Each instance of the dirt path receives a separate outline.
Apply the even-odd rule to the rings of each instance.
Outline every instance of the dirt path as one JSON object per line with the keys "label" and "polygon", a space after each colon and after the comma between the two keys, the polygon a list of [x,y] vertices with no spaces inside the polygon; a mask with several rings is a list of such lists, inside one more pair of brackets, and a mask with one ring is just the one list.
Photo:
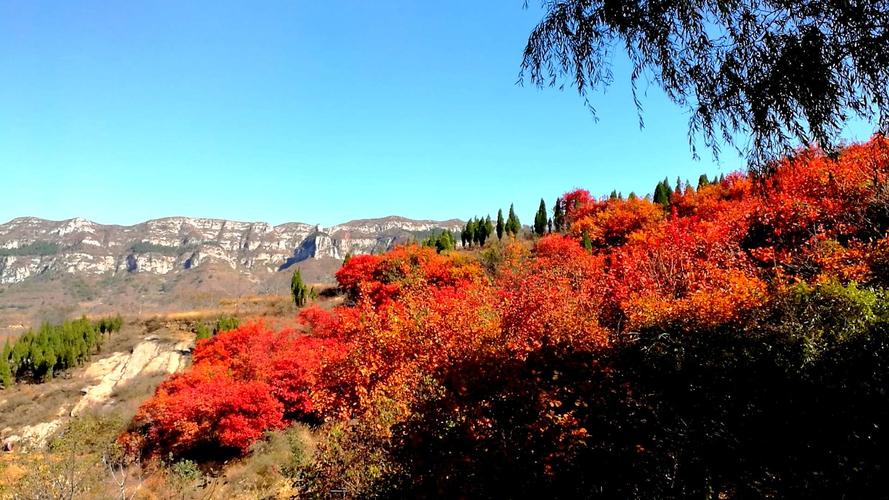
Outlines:
{"label": "dirt path", "polygon": [[[8,443],[29,448],[42,446],[50,436],[65,424],[70,418],[91,410],[114,410],[120,399],[143,399],[151,394],[156,384],[163,378],[184,368],[194,344],[193,335],[184,332],[166,331],[164,335],[153,335],[140,339],[129,352],[123,351],[113,352],[76,371],[70,379],[50,382],[29,388],[24,388],[19,398],[25,404],[38,405],[49,394],[58,393],[48,398],[57,405],[57,410],[52,413],[44,413],[44,417],[40,423],[17,426],[13,423],[0,422],[0,432],[4,446]],[[4,400],[0,403],[0,410],[16,411],[16,401]],[[73,390],[78,385],[83,388],[75,395]],[[32,395],[29,401],[25,391],[30,391]]]}

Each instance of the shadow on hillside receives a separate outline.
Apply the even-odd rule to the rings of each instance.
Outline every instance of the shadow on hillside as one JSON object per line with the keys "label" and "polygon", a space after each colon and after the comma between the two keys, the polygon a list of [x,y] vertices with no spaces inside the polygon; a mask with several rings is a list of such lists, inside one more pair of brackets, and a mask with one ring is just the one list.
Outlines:
{"label": "shadow on hillside", "polygon": [[439,398],[416,410],[412,419],[395,430],[393,454],[405,472],[395,496],[420,497],[522,498],[569,498],[596,496],[608,498],[758,498],[769,497],[874,498],[884,496],[889,486],[886,425],[889,420],[889,332],[884,326],[827,350],[815,360],[806,360],[803,345],[766,336],[741,336],[734,332],[649,335],[602,352],[574,352],[569,349],[546,349],[521,362],[487,358],[455,366],[443,375],[445,390]]}

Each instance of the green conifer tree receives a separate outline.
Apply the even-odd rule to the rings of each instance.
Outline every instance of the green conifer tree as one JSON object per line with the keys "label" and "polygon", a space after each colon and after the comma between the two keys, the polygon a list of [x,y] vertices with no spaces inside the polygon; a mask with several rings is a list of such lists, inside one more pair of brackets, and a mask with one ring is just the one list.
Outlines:
{"label": "green conifer tree", "polygon": [[656,185],[653,196],[653,202],[661,205],[665,208],[669,203],[669,197],[667,193],[667,189],[665,186],[663,180]]}
{"label": "green conifer tree", "polygon": [[582,245],[585,250],[590,251],[592,250],[592,242],[587,232],[585,230],[582,234]]}
{"label": "green conifer tree", "polygon": [[563,201],[561,198],[557,198],[554,206],[553,213],[553,222],[556,232],[562,232],[564,228],[564,218]]}
{"label": "green conifer tree", "polygon": [[541,198],[538,210],[535,216],[534,223],[534,230],[537,235],[540,236],[544,235],[546,231],[547,217],[547,211],[544,200]]}
{"label": "green conifer tree", "polygon": [[498,240],[502,240],[502,238],[504,231],[504,225],[505,225],[503,216],[502,209],[498,209],[497,219],[496,224],[496,232]]}
{"label": "green conifer tree", "polygon": [[308,288],[303,282],[301,276],[300,270],[298,267],[293,273],[290,286],[292,297],[296,306],[301,307],[305,306],[308,298]]}
{"label": "green conifer tree", "polygon": [[514,237],[517,237],[521,230],[521,224],[516,214],[515,213],[513,205],[511,203],[508,215],[506,225],[506,232]]}
{"label": "green conifer tree", "polygon": [[706,186],[710,184],[710,182],[706,174],[701,174],[698,180],[698,185],[697,187],[700,191],[701,188]]}
{"label": "green conifer tree", "polygon": [[13,382],[13,371],[10,365],[11,357],[11,348],[8,339],[0,355],[0,383],[4,389],[12,386]]}

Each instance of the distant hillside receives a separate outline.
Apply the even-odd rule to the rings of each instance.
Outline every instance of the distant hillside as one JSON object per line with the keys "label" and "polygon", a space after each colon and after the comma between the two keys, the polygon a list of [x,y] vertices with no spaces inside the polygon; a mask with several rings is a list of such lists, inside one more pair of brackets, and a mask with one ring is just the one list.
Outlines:
{"label": "distant hillside", "polygon": [[306,281],[324,283],[333,282],[333,274],[346,254],[359,254],[380,252],[443,229],[460,230],[462,222],[458,220],[438,221],[392,217],[356,220],[329,227],[293,222],[275,226],[262,222],[242,222],[218,219],[175,217],[152,220],[130,226],[106,225],[79,218],[57,222],[26,216],[0,225],[0,335],[32,323],[35,318],[54,319],[77,312],[100,312],[124,308],[161,309],[202,306],[222,298],[259,293],[286,293],[292,266],[299,266]]}

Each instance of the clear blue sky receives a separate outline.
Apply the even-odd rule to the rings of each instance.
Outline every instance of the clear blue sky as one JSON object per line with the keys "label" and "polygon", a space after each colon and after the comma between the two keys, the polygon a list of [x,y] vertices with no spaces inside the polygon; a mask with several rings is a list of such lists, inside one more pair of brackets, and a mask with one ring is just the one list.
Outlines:
{"label": "clear blue sky", "polygon": [[[644,101],[646,128],[640,131],[628,88],[624,62],[618,59],[615,83],[607,93],[593,97],[601,119],[595,123],[575,92],[516,86],[524,41],[541,14],[538,9],[522,10],[522,0],[369,1],[73,1],[5,0],[0,9],[0,222],[22,215],[59,219],[81,216],[101,222],[128,224],[163,216],[184,215],[278,222],[299,221],[329,225],[349,219],[397,214],[417,218],[461,218],[491,213],[513,201],[523,222],[530,222],[541,196],[548,201],[576,186],[600,195],[615,189],[645,193],[663,176],[696,179],[701,172],[718,173],[743,168],[743,161],[727,153],[717,166],[708,154],[693,162],[686,140],[687,117],[652,88]],[[870,129],[860,125],[846,135],[851,141],[867,138]]]}

